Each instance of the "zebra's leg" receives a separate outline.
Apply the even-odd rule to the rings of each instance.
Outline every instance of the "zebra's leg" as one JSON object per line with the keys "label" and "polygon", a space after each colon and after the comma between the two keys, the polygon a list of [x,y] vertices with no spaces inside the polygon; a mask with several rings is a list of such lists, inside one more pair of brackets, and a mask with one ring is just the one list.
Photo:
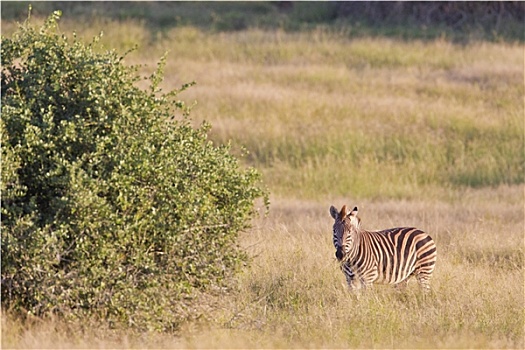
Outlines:
{"label": "zebra's leg", "polygon": [[349,290],[354,290],[359,289],[359,287],[355,282],[355,274],[353,273],[354,272],[350,270],[348,271],[344,271],[345,273],[345,277]]}
{"label": "zebra's leg", "polygon": [[418,282],[423,291],[428,292],[430,292],[431,288],[430,287],[430,282],[431,274],[428,273],[424,271],[416,271],[415,274]]}
{"label": "zebra's leg", "polygon": [[354,282],[352,277],[346,274],[345,273],[345,277],[347,285],[349,289],[349,290],[353,290],[356,289],[354,285]]}
{"label": "zebra's leg", "polygon": [[350,264],[343,264],[341,267],[345,277],[349,290],[356,290],[361,288],[361,286],[358,282],[356,277],[357,277],[355,273],[349,265]]}
{"label": "zebra's leg", "polygon": [[369,269],[363,272],[364,273],[359,273],[359,281],[363,289],[371,289],[373,286],[374,281],[378,280],[379,273],[376,267],[375,269]]}

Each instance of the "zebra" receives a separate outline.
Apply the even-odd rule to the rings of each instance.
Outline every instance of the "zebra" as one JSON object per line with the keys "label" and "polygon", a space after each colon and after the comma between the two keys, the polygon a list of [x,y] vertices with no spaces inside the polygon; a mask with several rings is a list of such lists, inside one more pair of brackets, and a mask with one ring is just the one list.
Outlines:
{"label": "zebra", "polygon": [[414,275],[424,291],[430,291],[430,279],[436,263],[436,246],[432,238],[424,232],[418,229],[410,227],[393,228],[374,232],[362,230],[360,226],[360,220],[357,216],[359,210],[356,206],[350,212],[345,204],[339,212],[334,206],[330,206],[330,213],[335,221],[333,228],[333,243],[336,250],[336,257],[346,278],[349,289],[356,289],[370,287],[374,282],[383,283],[404,287],[410,277]]}

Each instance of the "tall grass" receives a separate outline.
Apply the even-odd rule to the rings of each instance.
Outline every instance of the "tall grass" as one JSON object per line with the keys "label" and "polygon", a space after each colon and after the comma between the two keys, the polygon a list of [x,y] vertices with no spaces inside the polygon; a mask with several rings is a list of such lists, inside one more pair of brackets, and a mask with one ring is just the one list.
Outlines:
{"label": "tall grass", "polygon": [[[400,348],[524,348],[524,303],[523,186],[493,188],[456,193],[453,203],[447,201],[367,200],[352,202],[339,198],[326,202],[285,199],[276,202],[270,216],[257,221],[253,229],[243,234],[241,242],[252,258],[252,264],[233,281],[231,288],[207,295],[203,302],[209,309],[204,318],[186,325],[178,336],[149,333],[139,335],[123,331],[112,331],[103,327],[87,328],[83,330],[51,320],[28,327],[3,318],[4,345],[30,348],[55,347],[57,343],[65,347],[121,347],[246,348],[296,347],[305,348],[335,347]],[[414,225],[429,232],[438,245],[438,263],[431,283],[433,290],[427,297],[420,292],[417,283],[412,280],[406,291],[400,292],[389,286],[378,285],[360,294],[349,293],[335,259],[331,239],[331,219],[327,211],[330,204],[340,206],[344,203],[360,206],[362,225],[370,230],[401,225]],[[75,337],[66,337],[67,332],[73,333]]]}
{"label": "tall grass", "polygon": [[[283,200],[276,205],[275,214],[246,237],[246,244],[255,256],[253,265],[239,280],[240,288],[235,305],[244,305],[246,310],[228,309],[226,320],[231,320],[233,329],[258,329],[259,339],[273,339],[283,342],[280,346],[341,347],[523,347],[523,213],[521,205],[508,204],[506,198],[489,200],[494,195],[483,190],[465,193],[465,198],[453,204],[438,201],[432,202],[365,201],[360,203],[364,227],[374,229],[403,224],[425,228],[435,238],[439,252],[438,265],[432,282],[433,294],[427,298],[421,295],[416,282],[410,283],[407,293],[400,293],[387,286],[377,286],[372,290],[357,296],[346,292],[343,277],[334,260],[328,206],[312,202]],[[522,194],[515,188],[501,188],[496,191],[521,202]],[[334,204],[340,206],[347,201],[336,200]]]}
{"label": "tall grass", "polygon": [[[254,31],[225,35],[207,35],[184,28],[167,33],[181,47],[173,47],[174,59],[170,68],[174,76],[192,76],[199,84],[188,96],[202,101],[194,111],[194,117],[210,120],[214,126],[211,137],[220,143],[229,140],[245,145],[252,155],[247,160],[263,170],[273,193],[318,198],[320,194],[370,196],[416,197],[428,188],[476,187],[523,183],[525,157],[523,150],[523,46],[515,45],[477,43],[466,47],[453,45],[445,41],[408,43],[382,39],[351,39],[342,34],[322,30],[295,34]],[[189,44],[175,39],[187,31],[199,38]],[[192,52],[197,52],[192,58],[186,57]]]}
{"label": "tall grass", "polygon": [[[204,297],[201,307],[208,311],[201,321],[187,324],[178,336],[117,331],[98,326],[67,325],[58,320],[21,322],[2,312],[2,346],[23,348],[62,347],[182,347],[186,348],[307,347],[343,347],[524,348],[523,205],[525,163],[524,146],[524,47],[520,44],[478,42],[460,46],[444,40],[407,42],[381,38],[356,38],[343,29],[296,32],[251,30],[229,33],[205,32],[192,27],[177,27],[157,34],[138,21],[65,22],[60,27],[66,33],[74,30],[87,40],[104,29],[103,44],[124,52],[138,42],[140,48],[126,57],[127,64],[140,64],[143,75],[152,73],[161,54],[170,50],[163,89],[170,89],[194,80],[198,83],[179,97],[190,103],[198,101],[191,114],[197,124],[206,119],[213,125],[210,137],[216,143],[232,142],[234,151],[241,153],[240,144],[250,152],[243,161],[260,169],[273,197],[270,217],[255,222],[253,229],[242,234],[240,243],[252,257],[252,262],[229,288]],[[347,292],[331,246],[330,205],[359,205],[364,228],[375,229],[405,225],[418,226],[431,234],[438,244],[438,265],[432,282],[433,294],[424,298],[414,282],[402,294],[382,285],[357,296]],[[9,34],[9,24],[2,23],[3,34]]]}

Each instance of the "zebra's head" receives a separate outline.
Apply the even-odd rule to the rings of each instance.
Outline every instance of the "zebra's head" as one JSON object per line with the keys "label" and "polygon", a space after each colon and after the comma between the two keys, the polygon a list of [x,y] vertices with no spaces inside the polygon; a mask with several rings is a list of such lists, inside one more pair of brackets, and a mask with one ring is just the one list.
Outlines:
{"label": "zebra's head", "polygon": [[333,243],[336,250],[336,257],[340,262],[346,253],[350,250],[352,243],[352,237],[351,233],[357,231],[360,225],[360,220],[357,216],[358,210],[356,206],[351,212],[347,208],[345,204],[339,212],[334,206],[330,206],[330,213],[335,221],[333,227]]}

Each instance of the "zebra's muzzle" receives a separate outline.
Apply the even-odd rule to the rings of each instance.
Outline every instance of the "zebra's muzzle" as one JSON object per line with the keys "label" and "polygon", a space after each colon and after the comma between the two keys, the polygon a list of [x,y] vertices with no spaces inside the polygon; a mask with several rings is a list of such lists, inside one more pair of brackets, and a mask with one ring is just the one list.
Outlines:
{"label": "zebra's muzzle", "polygon": [[339,248],[337,249],[335,254],[337,259],[340,261],[343,259],[343,252],[341,248]]}

